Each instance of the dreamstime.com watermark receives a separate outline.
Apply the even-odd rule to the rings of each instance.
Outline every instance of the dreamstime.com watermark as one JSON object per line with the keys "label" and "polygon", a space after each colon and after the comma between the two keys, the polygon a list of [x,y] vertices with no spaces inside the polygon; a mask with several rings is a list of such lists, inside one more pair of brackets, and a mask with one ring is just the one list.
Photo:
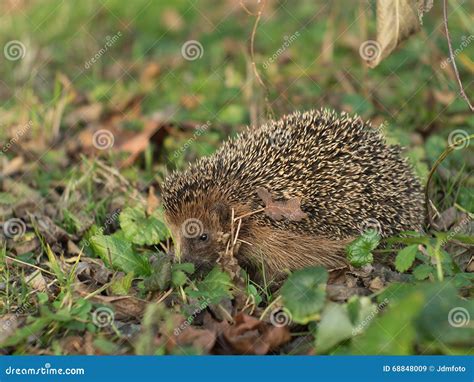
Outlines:
{"label": "dreamstime.com watermark", "polygon": [[284,36],[284,41],[282,45],[276,50],[276,52],[263,63],[263,68],[266,69],[282,55],[294,42],[295,41],[300,37],[300,35],[299,31],[294,32],[291,36]]}
{"label": "dreamstime.com watermark", "polygon": [[380,235],[384,233],[383,232],[381,222],[374,218],[368,218],[361,222],[359,231],[361,235],[369,231],[375,232],[376,233]]}
{"label": "dreamstime.com watermark", "polygon": [[4,331],[7,332],[13,324],[17,321],[19,317],[28,313],[31,312],[33,306],[29,303],[26,303],[20,306],[12,312],[12,316],[8,319],[7,320],[3,320],[3,324],[0,328],[0,332]]}
{"label": "dreamstime.com watermark", "polygon": [[196,238],[203,234],[204,230],[204,228],[203,224],[200,219],[193,218],[189,218],[184,221],[181,227],[181,231],[184,237],[189,238]]}
{"label": "dreamstime.com watermark", "polygon": [[109,50],[109,48],[113,47],[118,40],[122,37],[122,34],[119,30],[116,34],[111,37],[109,36],[106,37],[106,41],[104,45],[100,50],[95,53],[95,55],[85,62],[84,67],[87,70],[94,64],[99,61],[102,56]]}
{"label": "dreamstime.com watermark", "polygon": [[113,133],[110,131],[106,129],[98,129],[93,135],[92,139],[92,143],[95,148],[99,150],[105,150],[110,149],[113,147],[115,139]]}
{"label": "dreamstime.com watermark", "polygon": [[188,40],[182,45],[181,49],[181,53],[184,59],[188,61],[193,61],[202,58],[204,51],[203,45],[198,41],[196,40]]}
{"label": "dreamstime.com watermark", "polygon": [[50,363],[46,363],[41,367],[28,367],[30,368],[23,367],[21,368],[9,366],[4,371],[5,375],[85,375],[85,368],[56,368],[52,367]]}
{"label": "dreamstime.com watermark", "polygon": [[103,306],[103,307],[96,308],[92,314],[92,321],[96,326],[100,328],[104,328],[110,326],[114,323],[115,318],[115,314],[113,310],[111,308]]}
{"label": "dreamstime.com watermark", "polygon": [[367,40],[362,43],[359,48],[359,53],[362,58],[363,59],[368,62],[375,61],[378,59],[381,54],[382,49],[381,45],[378,41],[372,40]]}
{"label": "dreamstime.com watermark", "polygon": [[470,315],[468,310],[462,307],[456,307],[452,309],[451,309],[448,314],[448,323],[453,327],[460,328],[468,325],[471,319]]}
{"label": "dreamstime.com watermark", "polygon": [[[454,50],[453,55],[453,57],[455,57],[464,51],[474,40],[474,35],[470,34],[472,35],[466,36],[462,36],[460,46]],[[441,69],[445,69],[448,64],[450,64],[452,60],[450,56],[442,61],[440,65]]]}
{"label": "dreamstime.com watermark", "polygon": [[174,151],[173,156],[174,159],[176,159],[181,155],[195,142],[198,137],[205,133],[210,126],[211,122],[210,121],[206,121],[206,123],[198,127],[193,134],[191,138],[187,140],[185,144],[178,149]]}
{"label": "dreamstime.com watermark", "polygon": [[25,234],[27,228],[25,223],[22,219],[18,218],[12,218],[3,223],[3,234],[8,238],[15,240],[21,237]]}
{"label": "dreamstime.com watermark", "polygon": [[470,142],[470,138],[468,132],[464,130],[460,129],[456,129],[452,131],[451,131],[448,137],[448,145],[452,146],[455,150],[460,150],[465,148],[469,146]]}
{"label": "dreamstime.com watermark", "polygon": [[3,53],[5,58],[10,61],[17,61],[23,59],[26,55],[26,48],[24,44],[20,41],[18,40],[11,40],[4,45]]}
{"label": "dreamstime.com watermark", "polygon": [[283,307],[279,307],[275,309],[270,313],[270,321],[273,326],[278,327],[282,327],[290,325],[292,322],[292,317],[291,313],[287,308]]}
{"label": "dreamstime.com watermark", "polygon": [[376,309],[369,314],[358,326],[353,329],[352,333],[353,337],[363,332],[364,328],[368,326],[369,324],[380,312],[383,309],[388,305],[389,301],[386,297],[379,305],[377,305]]}
{"label": "dreamstime.com watermark", "polygon": [[4,144],[2,148],[2,152],[5,153],[15,144],[30,130],[33,124],[34,123],[30,120],[27,124],[21,127],[17,130],[15,132],[15,136],[11,138],[8,142]]}
{"label": "dreamstime.com watermark", "polygon": [[206,298],[205,300],[200,303],[198,307],[194,310],[192,314],[187,317],[185,321],[182,322],[179,326],[175,328],[173,332],[175,336],[179,336],[185,329],[191,325],[197,315],[199,315],[202,311],[208,307],[211,302],[209,298]]}
{"label": "dreamstime.com watermark", "polygon": [[442,247],[447,243],[456,235],[463,231],[464,228],[469,224],[472,219],[467,214],[457,225],[456,224],[452,230],[450,230],[446,238],[442,240],[441,244],[441,248]]}

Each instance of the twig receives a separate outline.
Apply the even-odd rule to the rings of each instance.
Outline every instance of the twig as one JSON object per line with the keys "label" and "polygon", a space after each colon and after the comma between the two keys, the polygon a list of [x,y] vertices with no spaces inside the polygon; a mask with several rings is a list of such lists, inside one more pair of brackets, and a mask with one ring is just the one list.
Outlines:
{"label": "twig", "polygon": [[234,241],[232,242],[232,246],[233,248],[236,244],[240,231],[242,220],[243,219],[239,219],[237,229],[235,235]]}
{"label": "twig", "polygon": [[263,10],[266,4],[266,0],[264,0],[261,7],[258,12],[256,18],[252,31],[250,43],[250,52],[252,65],[254,72],[255,75],[260,84],[266,89],[266,87],[261,78],[256,67],[254,51],[254,44],[256,32],[258,25],[260,21]]}
{"label": "twig", "polygon": [[453,52],[451,38],[449,32],[448,24],[447,5],[447,0],[443,0],[443,6],[444,22],[449,51],[450,56],[450,60],[452,64],[460,90],[461,95],[465,100],[468,104],[471,110],[474,111],[474,107],[471,103],[464,90],[460,77],[455,60],[454,54]]}
{"label": "twig", "polygon": [[264,9],[266,5],[266,0],[263,0],[261,6],[256,15],[248,10],[241,0],[240,5],[248,15],[256,17],[252,30],[250,41],[250,57],[252,69],[257,80],[260,85],[263,89],[265,94],[265,105],[271,117],[273,117],[274,113],[269,100],[269,92],[268,88],[263,81],[260,75],[256,66],[255,57],[255,48],[254,50],[256,32]]}
{"label": "twig", "polygon": [[261,208],[261,209],[256,210],[237,217],[238,218],[232,219],[235,221],[243,219],[245,217],[247,217],[263,211],[265,210],[265,208]]}
{"label": "twig", "polygon": [[269,304],[262,313],[259,318],[259,320],[263,320],[267,314],[274,305],[282,299],[282,297],[280,294],[276,299]]}
{"label": "twig", "polygon": [[156,303],[160,303],[166,299],[173,291],[173,288],[170,288],[167,292],[162,295],[156,302]]}
{"label": "twig", "polygon": [[10,260],[14,262],[20,263],[20,264],[34,268],[42,272],[55,276],[55,274],[42,268],[37,266],[20,260],[6,255],[5,258]]}
{"label": "twig", "polygon": [[242,0],[239,1],[240,5],[249,16],[255,16],[255,14],[250,11],[243,2]]}

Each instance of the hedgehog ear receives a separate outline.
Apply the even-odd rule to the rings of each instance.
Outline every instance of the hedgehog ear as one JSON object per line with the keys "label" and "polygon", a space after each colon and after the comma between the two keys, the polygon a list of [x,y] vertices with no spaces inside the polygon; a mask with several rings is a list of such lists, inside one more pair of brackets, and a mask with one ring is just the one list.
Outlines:
{"label": "hedgehog ear", "polygon": [[221,224],[223,225],[228,223],[231,217],[231,212],[230,208],[226,203],[222,202],[216,202],[211,208],[211,213],[216,214]]}

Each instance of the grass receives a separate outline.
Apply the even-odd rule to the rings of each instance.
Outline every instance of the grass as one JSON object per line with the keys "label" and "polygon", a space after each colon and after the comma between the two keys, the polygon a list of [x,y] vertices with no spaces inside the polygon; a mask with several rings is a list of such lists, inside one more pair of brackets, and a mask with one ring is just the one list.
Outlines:
{"label": "grass", "polygon": [[[236,2],[159,1],[138,0],[125,4],[120,0],[71,2],[37,1],[2,4],[0,47],[16,39],[26,51],[22,59],[3,59],[0,68],[0,141],[3,147],[0,165],[0,219],[3,229],[0,247],[0,339],[2,354],[200,354],[204,353],[339,354],[472,354],[472,230],[474,208],[472,139],[474,120],[459,92],[450,65],[442,66],[448,54],[439,6],[425,16],[423,31],[410,39],[375,69],[365,67],[358,52],[361,43],[375,35],[374,8],[361,1],[350,7],[311,1],[269,2],[255,33],[255,59],[263,87],[255,76],[248,48],[255,19]],[[340,275],[313,268],[293,273],[280,291],[272,290],[271,280],[233,279],[219,268],[200,277],[191,264],[175,264],[162,254],[171,248],[172,241],[163,222],[159,202],[154,197],[166,172],[213,152],[224,139],[248,125],[258,125],[273,115],[324,106],[356,113],[382,127],[389,143],[402,145],[424,185],[436,161],[458,137],[465,138],[435,169],[428,192],[433,222],[423,234],[402,234],[380,248],[380,238],[367,232],[354,244],[362,267]],[[450,1],[450,29],[455,49],[472,34],[472,11],[466,2]],[[455,56],[465,88],[472,98],[473,44],[468,44]],[[115,144],[106,151],[91,145],[96,129],[112,131]],[[183,59],[182,46],[193,39],[202,45],[202,56],[194,60]],[[313,293],[301,295],[294,287],[303,284],[310,279]],[[128,145],[138,150],[134,161],[122,150]],[[3,234],[15,222],[19,235]]]}

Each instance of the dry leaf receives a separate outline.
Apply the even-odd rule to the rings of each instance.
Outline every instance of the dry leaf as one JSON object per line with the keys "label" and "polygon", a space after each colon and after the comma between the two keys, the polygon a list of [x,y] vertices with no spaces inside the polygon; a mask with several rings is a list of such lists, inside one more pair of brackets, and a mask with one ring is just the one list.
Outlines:
{"label": "dry leaf", "polygon": [[146,301],[130,296],[107,296],[97,295],[93,297],[90,300],[99,303],[103,303],[112,305],[115,314],[114,318],[118,320],[122,320],[139,319],[143,315],[145,308],[147,304]]}
{"label": "dry leaf", "polygon": [[76,336],[68,336],[60,340],[61,348],[63,354],[68,355],[95,355],[102,354],[99,349],[96,349],[93,344],[93,337],[90,332],[86,332],[84,336],[74,335]]}
{"label": "dry leaf", "polygon": [[214,346],[216,339],[216,333],[210,330],[204,329],[198,329],[189,325],[188,327],[178,335],[174,336],[176,345],[181,346],[193,346],[199,349],[203,350],[208,354]]}
{"label": "dry leaf", "polygon": [[[377,0],[376,22],[377,24],[377,39],[376,46],[372,48],[372,53],[366,54],[361,49],[361,54],[371,68],[375,67],[394,50],[396,49],[399,44],[420,29],[419,13],[417,0]],[[367,50],[370,47],[366,46]]]}
{"label": "dry leaf", "polygon": [[161,124],[156,122],[152,120],[146,120],[144,130],[132,138],[121,145],[116,147],[118,151],[124,151],[130,153],[130,156],[119,165],[119,167],[127,167],[131,165],[142,152],[146,149],[149,144],[150,138],[161,128]]}
{"label": "dry leaf", "polygon": [[22,168],[24,164],[24,158],[21,156],[17,156],[11,160],[6,162],[2,170],[1,175],[4,177],[10,176],[20,171]]}
{"label": "dry leaf", "polygon": [[268,324],[244,313],[240,313],[235,318],[235,325],[230,325],[224,329],[223,336],[236,353],[243,354],[252,354],[263,355],[277,348],[290,340],[291,338],[288,327],[277,327]]}
{"label": "dry leaf", "polygon": [[36,291],[38,291],[43,292],[47,290],[47,283],[42,274],[40,270],[37,270],[25,278],[25,282],[29,285]]}
{"label": "dry leaf", "polygon": [[416,1],[417,5],[418,15],[420,24],[422,25],[423,23],[423,18],[424,14],[430,11],[433,6],[433,4],[434,0],[418,0]]}
{"label": "dry leaf", "polygon": [[380,277],[377,276],[377,277],[370,281],[369,288],[372,292],[375,292],[380,290],[384,288],[384,284]]}
{"label": "dry leaf", "polygon": [[5,341],[8,338],[15,332],[19,325],[19,319],[17,315],[12,313],[7,313],[7,314],[0,316],[0,343]]}
{"label": "dry leaf", "polygon": [[307,214],[301,210],[301,198],[297,197],[288,200],[282,201],[274,201],[272,195],[265,188],[261,187],[257,189],[257,195],[261,198],[265,205],[265,214],[271,218],[275,220],[280,220],[284,218],[288,219],[292,221],[300,221],[305,218],[307,218]]}

